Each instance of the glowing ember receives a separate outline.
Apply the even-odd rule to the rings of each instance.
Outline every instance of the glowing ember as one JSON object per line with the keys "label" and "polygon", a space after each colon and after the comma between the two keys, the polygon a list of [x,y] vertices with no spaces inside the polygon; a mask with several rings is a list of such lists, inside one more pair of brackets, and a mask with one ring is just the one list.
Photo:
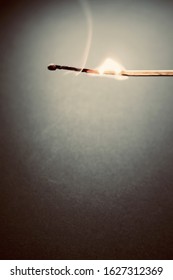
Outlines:
{"label": "glowing ember", "polygon": [[97,68],[98,71],[100,75],[104,75],[105,74],[109,75],[110,72],[110,76],[121,80],[128,79],[128,77],[125,77],[121,75],[121,72],[126,69],[123,66],[112,59],[111,58],[107,58],[102,65]]}

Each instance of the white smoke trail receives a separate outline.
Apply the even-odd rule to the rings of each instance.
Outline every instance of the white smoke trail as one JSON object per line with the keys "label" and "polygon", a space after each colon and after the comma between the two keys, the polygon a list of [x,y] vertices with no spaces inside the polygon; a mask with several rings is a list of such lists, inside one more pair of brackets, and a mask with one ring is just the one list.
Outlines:
{"label": "white smoke trail", "polygon": [[[88,32],[87,38],[86,45],[83,56],[82,62],[81,69],[85,68],[85,67],[88,57],[91,45],[92,37],[92,18],[90,9],[87,1],[85,0],[79,0],[79,1],[81,5],[86,18],[86,20]],[[80,72],[76,75],[78,75],[82,72]]]}

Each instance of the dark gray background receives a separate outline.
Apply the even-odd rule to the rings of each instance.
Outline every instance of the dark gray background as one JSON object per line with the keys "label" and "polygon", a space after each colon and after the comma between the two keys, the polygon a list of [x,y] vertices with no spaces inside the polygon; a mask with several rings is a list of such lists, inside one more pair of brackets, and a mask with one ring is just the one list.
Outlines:
{"label": "dark gray background", "polygon": [[104,78],[90,77],[84,74],[77,76],[71,74],[65,75],[61,71],[53,73],[45,69],[50,62],[81,67],[89,30],[89,19],[86,15],[92,16],[92,41],[86,67],[96,67],[107,57],[117,60],[129,69],[173,69],[173,22],[171,1],[87,1],[91,11],[85,9],[85,4],[79,1],[4,1],[1,5],[0,30],[0,92],[1,96],[0,111],[0,135],[1,178],[0,207],[2,219],[0,228],[1,238],[0,259],[172,259],[173,253],[173,78],[134,78],[124,81]]}

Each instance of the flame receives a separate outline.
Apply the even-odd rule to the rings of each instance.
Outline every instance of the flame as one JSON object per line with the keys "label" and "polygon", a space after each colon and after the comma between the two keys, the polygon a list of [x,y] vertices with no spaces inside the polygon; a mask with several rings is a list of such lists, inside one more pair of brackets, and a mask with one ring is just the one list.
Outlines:
{"label": "flame", "polygon": [[100,75],[104,75],[105,74],[109,75],[110,72],[110,77],[113,77],[117,79],[122,80],[128,79],[129,78],[121,75],[121,71],[125,70],[125,68],[123,66],[112,59],[111,58],[107,58],[103,63],[103,64],[98,67],[97,70],[98,70]]}

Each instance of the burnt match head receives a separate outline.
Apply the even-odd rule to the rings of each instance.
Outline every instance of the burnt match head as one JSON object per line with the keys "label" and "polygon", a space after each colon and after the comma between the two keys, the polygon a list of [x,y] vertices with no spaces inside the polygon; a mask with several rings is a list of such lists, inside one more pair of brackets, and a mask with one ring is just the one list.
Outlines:
{"label": "burnt match head", "polygon": [[54,64],[50,64],[50,66],[49,64],[47,68],[51,71],[55,71],[57,68],[58,67]]}

